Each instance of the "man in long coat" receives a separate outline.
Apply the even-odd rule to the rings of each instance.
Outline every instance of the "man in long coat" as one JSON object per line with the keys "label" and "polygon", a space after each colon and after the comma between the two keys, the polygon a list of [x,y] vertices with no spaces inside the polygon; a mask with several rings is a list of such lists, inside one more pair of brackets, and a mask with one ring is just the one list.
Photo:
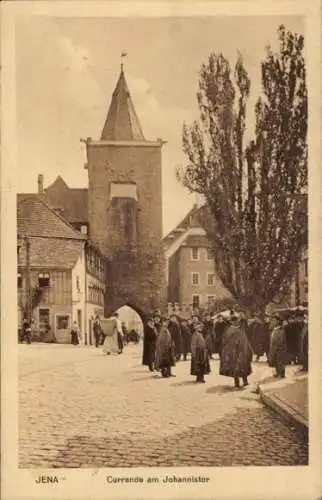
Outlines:
{"label": "man in long coat", "polygon": [[157,332],[153,322],[153,318],[148,318],[144,329],[143,348],[143,359],[142,364],[148,367],[151,372],[155,371],[154,370],[155,355],[156,351]]}
{"label": "man in long coat", "polygon": [[187,354],[191,352],[191,344],[192,332],[190,327],[189,327],[187,319],[183,318],[182,317],[181,324],[181,328],[182,348],[183,360],[185,361],[187,358]]}
{"label": "man in long coat", "polygon": [[212,319],[210,314],[207,314],[203,325],[203,334],[205,341],[209,359],[212,359],[213,349],[213,339],[214,323]]}
{"label": "man in long coat", "polygon": [[156,371],[161,371],[162,377],[166,378],[173,376],[171,369],[175,364],[175,348],[174,343],[168,328],[169,322],[168,318],[163,318],[161,322],[162,326],[158,335],[156,344],[155,367]]}
{"label": "man in long coat", "polygon": [[174,343],[176,360],[179,361],[181,357],[182,349],[181,329],[177,319],[176,315],[171,315],[168,327],[170,333]]}
{"label": "man in long coat", "polygon": [[220,315],[219,315],[214,323],[213,338],[213,353],[217,353],[220,356],[222,344],[222,340],[224,332],[228,325],[226,320]]}
{"label": "man in long coat", "polygon": [[254,353],[256,356],[256,361],[259,361],[260,357],[268,353],[269,348],[270,336],[268,325],[261,319],[259,315],[255,315],[254,318],[249,321],[248,328],[248,337]]}
{"label": "man in long coat", "polygon": [[207,346],[206,342],[202,333],[203,327],[204,325],[200,324],[195,326],[194,332],[192,336],[191,343],[191,375],[196,376],[196,383],[205,383],[204,376],[210,373],[209,354],[209,350]]}
{"label": "man in long coat", "polygon": [[240,383],[239,379],[242,378],[244,387],[248,385],[248,380],[247,378],[252,372],[251,364],[253,352],[245,332],[245,328],[243,322],[240,322],[236,316],[232,315],[229,321],[229,324],[223,333],[220,357],[220,367],[219,374],[233,378],[236,389],[240,387]]}
{"label": "man in long coat", "polygon": [[272,323],[273,330],[271,334],[270,345],[268,356],[268,364],[270,367],[274,367],[276,371],[275,376],[283,378],[285,377],[285,365],[287,364],[288,360],[287,348],[285,330],[282,319],[279,315],[275,314],[272,318],[271,325]]}

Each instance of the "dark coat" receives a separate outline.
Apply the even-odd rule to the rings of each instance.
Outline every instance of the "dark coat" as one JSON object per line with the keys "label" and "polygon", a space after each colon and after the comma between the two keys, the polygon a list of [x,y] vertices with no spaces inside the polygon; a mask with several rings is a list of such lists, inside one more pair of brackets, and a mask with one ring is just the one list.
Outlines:
{"label": "dark coat", "polygon": [[213,352],[216,353],[220,354],[221,350],[222,343],[222,339],[224,332],[228,325],[226,321],[221,321],[223,322],[216,322],[214,325],[214,332],[213,339],[214,337],[213,346]]}
{"label": "dark coat", "polygon": [[252,372],[251,365],[252,357],[253,353],[250,344],[246,335],[244,327],[237,323],[229,325],[224,332],[222,339],[221,353],[220,358],[220,375],[232,377],[247,377]]}
{"label": "dark coat", "polygon": [[248,327],[248,338],[249,340],[255,355],[258,356],[262,356],[266,353],[267,355],[269,350],[270,336],[269,328],[267,324],[259,319],[260,318],[255,318],[250,321]]}
{"label": "dark coat", "polygon": [[182,348],[182,352],[183,354],[187,354],[191,352],[191,341],[192,333],[190,328],[188,327],[190,326],[185,326],[181,325],[181,330]]}
{"label": "dark coat", "polygon": [[163,368],[167,368],[175,366],[175,349],[173,340],[170,333],[168,329],[164,327],[162,327],[157,337],[155,356],[155,366],[156,370],[162,370]]}
{"label": "dark coat", "polygon": [[201,333],[196,331],[192,336],[191,347],[191,354],[192,352],[191,361],[191,367],[190,374],[195,376],[209,374],[210,372],[209,355],[206,343],[204,338]]}
{"label": "dark coat", "polygon": [[283,326],[277,326],[272,332],[270,342],[270,346],[268,356],[268,366],[276,368],[287,365],[288,359],[286,341],[285,330]]}
{"label": "dark coat", "polygon": [[212,355],[213,349],[213,336],[214,326],[213,321],[206,321],[204,324],[203,330],[203,334],[205,341],[207,350],[210,356]]}
{"label": "dark coat", "polygon": [[180,325],[178,323],[170,321],[169,324],[168,329],[171,335],[175,348],[175,352],[176,356],[177,356],[181,355],[182,351],[182,346],[181,329]]}
{"label": "dark coat", "polygon": [[148,366],[153,364],[155,360],[156,341],[157,339],[157,332],[155,327],[151,327],[147,325],[146,324],[144,329],[143,350],[143,359],[142,364]]}
{"label": "dark coat", "polygon": [[307,371],[308,369],[308,326],[307,324],[303,324],[301,331],[300,337],[299,354],[299,362],[303,367],[303,369]]}

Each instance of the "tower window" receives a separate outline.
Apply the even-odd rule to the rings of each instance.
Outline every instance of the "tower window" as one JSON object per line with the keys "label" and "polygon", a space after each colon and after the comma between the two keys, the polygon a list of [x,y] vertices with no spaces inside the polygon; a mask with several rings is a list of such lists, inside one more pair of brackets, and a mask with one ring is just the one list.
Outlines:
{"label": "tower window", "polygon": [[22,287],[22,282],[23,284],[22,277],[21,273],[18,273],[17,278],[17,286],[20,290]]}

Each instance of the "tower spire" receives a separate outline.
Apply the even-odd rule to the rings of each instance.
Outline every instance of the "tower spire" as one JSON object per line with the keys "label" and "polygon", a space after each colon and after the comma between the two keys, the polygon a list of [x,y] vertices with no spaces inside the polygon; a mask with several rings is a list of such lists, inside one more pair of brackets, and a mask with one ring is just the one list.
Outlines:
{"label": "tower spire", "polygon": [[121,53],[121,71],[115,89],[113,93],[111,102],[101,136],[101,140],[131,141],[129,140],[143,141],[145,140],[141,126],[133,105],[128,87],[126,81],[123,69],[123,60],[127,53]]}

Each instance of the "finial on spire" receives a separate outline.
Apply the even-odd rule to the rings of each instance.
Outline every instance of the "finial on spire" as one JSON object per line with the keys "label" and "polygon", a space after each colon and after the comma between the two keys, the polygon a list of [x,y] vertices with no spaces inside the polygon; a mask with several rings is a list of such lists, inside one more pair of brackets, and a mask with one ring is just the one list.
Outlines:
{"label": "finial on spire", "polygon": [[127,55],[127,53],[123,52],[121,55],[121,70],[123,73],[123,69],[124,59]]}

